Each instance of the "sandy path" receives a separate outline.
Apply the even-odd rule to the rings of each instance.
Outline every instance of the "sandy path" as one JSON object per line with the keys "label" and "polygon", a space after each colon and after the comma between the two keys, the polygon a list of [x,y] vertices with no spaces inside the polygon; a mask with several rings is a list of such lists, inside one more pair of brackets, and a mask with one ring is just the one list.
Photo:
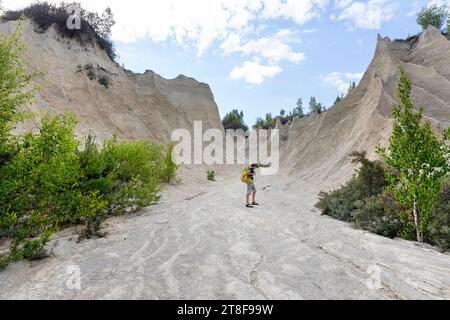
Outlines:
{"label": "sandy path", "polygon": [[[261,207],[250,210],[242,207],[243,184],[235,180],[177,186],[165,191],[162,201],[137,215],[112,219],[109,224],[109,234],[106,238],[75,243],[76,238],[68,230],[59,235],[53,257],[39,262],[22,262],[12,265],[0,274],[0,299],[54,299],[281,299],[369,299],[450,298],[450,255],[439,253],[431,248],[400,240],[391,240],[353,229],[348,225],[319,215],[310,203],[305,203],[293,192],[287,192],[269,178],[261,178],[258,182]],[[70,289],[67,285],[73,265],[81,270],[81,289]]]}

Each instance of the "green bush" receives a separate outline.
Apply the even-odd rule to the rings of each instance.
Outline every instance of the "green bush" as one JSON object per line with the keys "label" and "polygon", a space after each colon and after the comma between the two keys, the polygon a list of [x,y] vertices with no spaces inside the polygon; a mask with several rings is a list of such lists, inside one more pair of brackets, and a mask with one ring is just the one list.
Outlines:
{"label": "green bush", "polygon": [[102,224],[107,218],[107,213],[105,209],[107,205],[107,203],[99,193],[100,192],[93,192],[82,196],[79,201],[79,205],[76,210],[77,214],[76,218],[78,223],[81,223],[84,227],[80,235],[80,239],[86,238],[90,238],[94,236],[98,237],[102,237],[103,235],[101,232]]}
{"label": "green bush", "polygon": [[104,143],[104,147],[100,152],[91,134],[86,137],[84,150],[79,154],[80,162],[84,177],[83,190],[98,191],[107,201],[109,214],[123,213],[129,211],[135,211],[149,204],[158,199],[159,182],[168,182],[174,179],[177,166],[172,160],[171,155],[173,148],[145,141],[118,141],[117,136]]}
{"label": "green bush", "polygon": [[450,246],[450,184],[449,180],[450,140],[450,127],[442,132],[442,138],[438,138],[433,132],[431,123],[423,120],[423,107],[416,112],[410,98],[412,84],[401,66],[398,90],[399,104],[393,106],[394,125],[388,149],[378,148],[377,151],[386,163],[367,160],[364,153],[353,153],[354,161],[362,164],[356,176],[340,189],[329,193],[321,193],[317,207],[321,209],[322,213],[346,221],[353,221],[359,227],[389,237],[399,236],[404,239],[430,243],[446,251]]}
{"label": "green bush", "polygon": [[450,249],[450,180],[448,177],[443,183],[441,192],[439,196],[439,201],[434,207],[431,214],[430,219],[430,223],[427,230],[426,241],[438,246],[443,251]]}
{"label": "green bush", "polygon": [[330,192],[321,192],[319,195],[319,201],[316,205],[317,208],[321,209],[323,215],[327,215],[334,218],[339,220],[348,222],[352,221],[352,212],[357,208],[356,203],[358,200],[362,200],[359,195],[359,191],[357,187],[357,183],[356,178],[352,178],[345,186],[337,190]]}
{"label": "green bush", "polygon": [[[27,63],[22,57],[24,47],[20,40],[20,25],[16,31],[7,37],[0,35],[0,175],[0,239],[9,238],[11,243],[9,253],[5,256],[0,256],[0,268],[5,267],[8,263],[22,259],[40,259],[46,256],[46,245],[52,235],[64,226],[74,224],[83,224],[81,237],[100,236],[101,225],[110,212],[115,214],[130,211],[135,211],[150,204],[157,199],[160,182],[173,180],[177,167],[171,157],[172,147],[166,148],[162,145],[141,141],[119,143],[116,139],[111,139],[100,152],[92,135],[88,135],[82,151],[74,131],[77,120],[73,114],[65,114],[53,116],[43,115],[35,131],[22,136],[11,135],[11,129],[28,115],[21,109],[31,102],[38,87],[31,82],[37,75],[29,73]],[[93,65],[86,65],[85,70],[93,70]]]}
{"label": "green bush", "polygon": [[167,148],[163,154],[162,162],[161,171],[160,177],[162,181],[167,182],[175,181],[177,177],[176,176],[176,171],[178,170],[178,166],[173,159],[173,155],[174,145],[170,144],[167,147]]}
{"label": "green bush", "polygon": [[385,175],[386,168],[381,161],[371,161],[366,158],[366,152],[352,152],[352,162],[361,164],[361,167],[357,170],[357,174],[346,184],[340,189],[330,192],[321,192],[319,195],[319,201],[315,207],[321,209],[323,214],[344,221],[349,222],[353,221],[353,211],[357,209],[360,201],[363,201],[367,198],[379,195],[387,185]]}
{"label": "green bush", "polygon": [[393,170],[386,166],[383,162],[378,160],[372,161],[368,160],[366,152],[354,152],[351,154],[352,158],[352,163],[361,164],[361,167],[357,171],[357,177],[355,183],[358,190],[358,195],[360,199],[380,194],[385,188],[388,184],[386,180],[386,170]]}
{"label": "green bush", "polygon": [[[79,152],[79,156],[83,179],[82,188],[85,192],[96,193],[104,200],[107,213],[111,215],[122,214],[128,212],[135,212],[159,199],[158,191],[161,182],[169,182],[175,179],[178,167],[172,160],[172,154],[173,146],[164,147],[163,145],[142,141],[118,141],[117,136],[104,143],[104,147],[100,152],[93,137],[90,133],[86,138],[83,151]],[[103,221],[102,217],[93,216],[91,221]],[[98,213],[103,216],[101,209]]]}
{"label": "green bush", "polygon": [[211,170],[208,170],[207,173],[207,177],[208,181],[215,181],[216,177],[216,172]]}
{"label": "green bush", "polygon": [[37,90],[37,86],[30,82],[36,79],[37,73],[30,73],[28,63],[23,57],[22,53],[25,51],[25,46],[21,39],[21,28],[20,23],[16,30],[7,36],[0,33],[0,129],[0,167],[11,160],[15,152],[15,140],[10,132],[17,122],[24,118],[26,115],[22,107],[30,105]]}
{"label": "green bush", "polygon": [[75,116],[71,114],[66,114],[53,117],[44,116],[39,125],[37,133],[29,133],[20,139],[15,156],[7,165],[0,167],[0,173],[4,182],[0,191],[0,208],[3,216],[1,229],[8,230],[13,239],[10,255],[12,261],[24,258],[32,259],[44,257],[44,248],[51,235],[58,230],[61,225],[76,223],[86,219],[86,226],[90,221],[90,217],[99,213],[105,206],[104,201],[93,192],[84,192],[81,188],[82,174],[77,153],[78,145],[74,132],[76,121]]}
{"label": "green bush", "polygon": [[[0,194],[0,210],[10,215],[9,223],[17,224],[20,219],[24,220],[23,225],[32,224],[34,229],[38,228],[35,218],[40,221],[51,213],[55,213],[62,196],[59,191],[69,188],[77,181],[76,154],[77,143],[73,135],[73,128],[75,124],[73,116],[59,116],[52,119],[44,117],[39,126],[37,134],[30,133],[20,139],[13,159],[6,165],[0,168],[1,175],[4,181]],[[57,211],[57,215],[62,214]]]}
{"label": "green bush", "polygon": [[110,185],[111,189],[106,195],[108,202],[108,212],[111,214],[123,213],[129,211],[135,212],[141,208],[146,206],[159,199],[158,195],[160,182],[167,182],[174,179],[177,167],[172,160],[172,147],[165,148],[163,145],[152,143],[145,141],[127,141],[119,142],[116,137],[105,142],[105,146],[100,154],[104,162],[105,168],[103,172],[103,177],[113,176],[113,182],[111,186],[107,181],[106,185]]}
{"label": "green bush", "polygon": [[2,213],[0,221],[1,236],[13,238],[9,256],[0,258],[1,265],[22,259],[40,259],[46,256],[45,247],[52,234],[58,231],[61,226],[76,224],[84,225],[79,238],[90,238],[94,236],[104,236],[101,232],[102,224],[108,216],[138,211],[158,200],[161,182],[174,179],[177,167],[171,157],[172,148],[146,141],[118,141],[117,137],[105,142],[104,148],[100,151],[95,142],[95,138],[90,133],[85,139],[84,149],[80,150],[74,131],[77,119],[71,113],[52,117],[44,116],[41,121],[37,133],[30,133],[20,139],[13,159],[6,165],[0,167],[0,174],[3,182],[0,187],[0,209]]}

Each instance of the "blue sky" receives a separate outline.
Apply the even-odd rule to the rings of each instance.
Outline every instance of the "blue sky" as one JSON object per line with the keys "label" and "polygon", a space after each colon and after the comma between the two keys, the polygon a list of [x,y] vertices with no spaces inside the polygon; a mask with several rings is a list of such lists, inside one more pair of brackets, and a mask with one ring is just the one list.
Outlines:
{"label": "blue sky", "polygon": [[[358,81],[374,56],[377,33],[392,38],[403,38],[420,32],[420,27],[416,24],[414,13],[424,5],[450,3],[450,0],[366,0],[177,0],[124,1],[120,0],[81,1],[83,6],[92,11],[100,11],[110,5],[117,21],[113,29],[113,37],[119,56],[119,62],[135,72],[141,72],[150,69],[169,79],[181,74],[193,77],[210,85],[222,117],[228,111],[235,108],[243,110],[248,123],[253,123],[257,117],[269,112],[277,115],[282,108],[288,111],[293,109],[298,98],[302,97],[306,106],[311,96],[315,96],[329,108],[336,96],[344,91],[350,81]],[[7,8],[17,8],[33,2],[28,0],[4,0],[3,5]]]}

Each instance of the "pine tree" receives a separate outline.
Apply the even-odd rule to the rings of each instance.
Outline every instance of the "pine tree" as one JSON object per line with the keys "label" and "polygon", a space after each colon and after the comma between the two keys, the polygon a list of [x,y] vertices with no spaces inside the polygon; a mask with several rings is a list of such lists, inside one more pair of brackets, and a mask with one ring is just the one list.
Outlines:
{"label": "pine tree", "polygon": [[324,110],[324,108],[322,104],[318,102],[317,101],[316,97],[311,97],[311,99],[309,105],[311,112],[315,112],[319,114],[321,114]]}
{"label": "pine tree", "polygon": [[343,95],[339,96],[339,94],[336,98],[334,103],[332,104],[335,105],[343,100]]}
{"label": "pine tree", "polygon": [[356,88],[356,84],[355,82],[351,82],[347,91],[347,94],[351,94]]}
{"label": "pine tree", "polygon": [[225,117],[223,118],[222,123],[224,127],[224,129],[231,129],[236,130],[241,129],[247,132],[248,128],[244,121],[244,115],[243,111],[240,111],[240,112],[236,109],[235,109],[228,113],[227,113]]}
{"label": "pine tree", "polygon": [[295,108],[294,109],[292,113],[293,116],[304,116],[303,106],[303,102],[302,98],[299,98],[297,102],[297,107]]}

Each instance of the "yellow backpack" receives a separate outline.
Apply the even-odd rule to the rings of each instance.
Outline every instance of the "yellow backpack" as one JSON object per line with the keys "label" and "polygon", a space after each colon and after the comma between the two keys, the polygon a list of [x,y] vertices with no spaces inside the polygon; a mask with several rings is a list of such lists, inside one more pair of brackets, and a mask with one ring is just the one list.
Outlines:
{"label": "yellow backpack", "polygon": [[242,183],[247,183],[251,182],[251,179],[249,175],[248,176],[248,172],[249,166],[248,165],[244,165],[242,169],[240,178]]}

